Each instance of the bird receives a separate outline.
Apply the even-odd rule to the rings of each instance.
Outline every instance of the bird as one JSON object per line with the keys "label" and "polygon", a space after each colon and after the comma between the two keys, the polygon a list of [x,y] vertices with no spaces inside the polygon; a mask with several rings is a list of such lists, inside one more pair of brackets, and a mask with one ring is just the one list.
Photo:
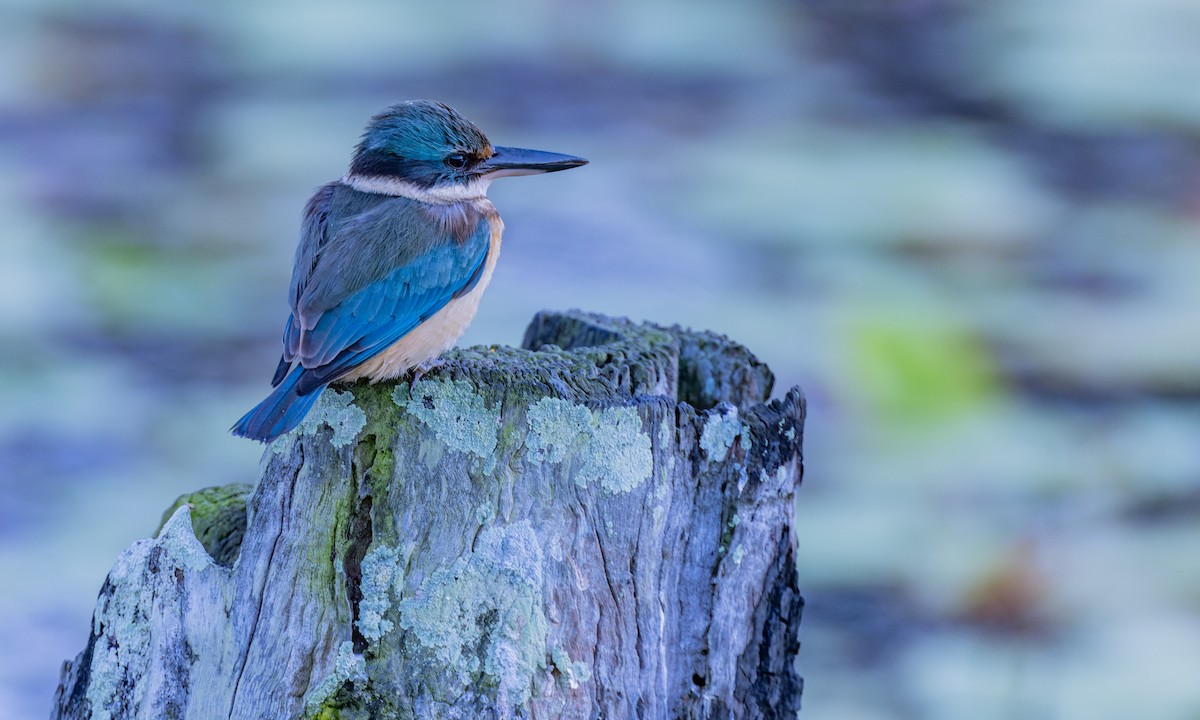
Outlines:
{"label": "bird", "polygon": [[365,379],[374,383],[421,371],[456,342],[474,317],[481,297],[490,280],[500,251],[504,223],[486,193],[491,182],[498,178],[560,171],[588,164],[582,157],[492,144],[481,130],[448,105],[430,100],[413,100],[391,105],[370,119],[344,176],[319,188],[304,207],[288,297],[290,312],[284,324],[282,354],[272,381],[273,391],[230,429],[234,435],[268,443],[297,427],[325,388],[332,383]]}

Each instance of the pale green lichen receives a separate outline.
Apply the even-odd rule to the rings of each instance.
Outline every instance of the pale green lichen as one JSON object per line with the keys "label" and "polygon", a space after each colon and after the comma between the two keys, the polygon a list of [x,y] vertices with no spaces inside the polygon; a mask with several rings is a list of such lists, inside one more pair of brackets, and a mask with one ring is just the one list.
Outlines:
{"label": "pale green lichen", "polygon": [[119,703],[129,707],[140,707],[146,694],[146,683],[128,682],[129,678],[139,678],[148,670],[151,654],[151,625],[148,617],[153,605],[153,584],[140,582],[139,577],[145,572],[152,541],[139,541],[122,553],[108,574],[107,582],[114,587],[110,596],[101,600],[93,619],[92,633],[97,637],[91,660],[86,696],[94,720],[110,720],[114,717],[110,706]]}
{"label": "pale green lichen", "polygon": [[534,675],[545,665],[547,624],[542,608],[542,551],[528,520],[511,525],[487,528],[479,535],[474,552],[431,574],[414,595],[398,603],[399,623],[437,663],[455,674],[463,690],[473,685],[473,678],[482,675],[497,688],[497,702],[514,708],[530,700]]}
{"label": "pale green lichen", "polygon": [[634,407],[609,408],[593,411],[585,406],[556,398],[544,398],[529,408],[527,419],[529,430],[526,445],[529,460],[534,463],[560,463],[572,458],[579,463],[574,480],[582,487],[596,482],[608,493],[630,492],[649,478],[654,467],[649,435],[644,432],[641,418]]}
{"label": "pale green lichen", "polygon": [[394,628],[393,623],[384,617],[391,606],[390,590],[399,570],[399,555],[396,548],[384,545],[379,545],[368,552],[363,559],[361,565],[361,582],[360,587],[362,595],[359,605],[359,618],[356,624],[360,632],[369,643],[376,643]]}
{"label": "pale green lichen", "polygon": [[398,387],[393,392],[394,402],[434,430],[436,437],[449,447],[460,452],[476,455],[493,465],[500,418],[500,407],[489,407],[468,381],[441,381],[423,380],[414,384],[411,389]]}
{"label": "pale green lichen", "polygon": [[657,438],[660,450],[666,453],[669,449],[667,446],[671,444],[674,426],[672,423],[662,422],[659,426]]}
{"label": "pale green lichen", "polygon": [[653,494],[653,508],[652,512],[655,528],[660,527],[665,514],[668,498],[670,494],[670,488],[666,481],[662,481],[656,488]]}
{"label": "pale green lichen", "polygon": [[179,496],[164,514],[156,535],[161,533],[166,524],[181,506],[189,507],[193,533],[214,561],[225,567],[232,566],[238,555],[247,523],[247,502],[254,489],[252,485],[241,483],[233,483],[226,485],[206,488]]}
{"label": "pale green lichen", "polygon": [[544,462],[559,463],[565,460],[574,444],[586,442],[582,435],[590,429],[593,421],[593,412],[587,407],[556,398],[545,398],[528,408],[527,421],[530,431],[526,444],[529,460],[538,463]]}
{"label": "pale green lichen", "polygon": [[735,565],[739,565],[742,561],[744,554],[743,548],[740,544],[736,547],[735,547],[731,555],[731,558]]}
{"label": "pale green lichen", "polygon": [[581,684],[589,681],[591,676],[589,665],[582,661],[572,661],[567,651],[559,647],[555,647],[551,654],[552,661],[559,672],[562,681],[571,689],[577,689]]}
{"label": "pale green lichen", "polygon": [[324,678],[306,694],[304,699],[305,711],[310,717],[321,710],[321,706],[335,694],[346,681],[365,683],[367,679],[366,664],[364,656],[353,652],[353,642],[345,641],[340,644],[331,673]]}
{"label": "pale green lichen", "polygon": [[93,634],[98,638],[93,647],[86,697],[94,720],[113,720],[115,708],[137,708],[142,706],[147,692],[147,684],[130,680],[147,676],[154,657],[154,624],[151,618],[160,593],[176,591],[179,586],[175,570],[196,572],[216,566],[193,532],[189,507],[178,508],[161,529],[158,539],[137,541],[120,555],[108,575],[106,586],[109,590],[101,595],[93,620]]}
{"label": "pale green lichen", "polygon": [[746,426],[739,420],[737,408],[730,405],[724,405],[708,417],[701,434],[700,443],[701,447],[712,462],[721,462],[725,460],[735,440],[746,430]]}
{"label": "pale green lichen", "polygon": [[674,423],[664,421],[660,423],[659,427],[658,442],[659,456],[667,458],[664,469],[666,475],[673,474],[675,466],[675,456],[673,438],[675,427]]}
{"label": "pale green lichen", "polygon": [[770,484],[775,487],[783,487],[786,482],[788,469],[785,465],[781,465],[776,468],[775,473],[768,473],[765,468],[760,470],[759,479],[761,483],[765,485]]}
{"label": "pale green lichen", "polygon": [[157,541],[177,567],[191,571],[198,571],[214,564],[214,560],[196,537],[191,518],[191,508],[185,505],[177,509],[171,517],[163,526],[158,536]]}
{"label": "pale green lichen", "polygon": [[315,434],[324,423],[332,430],[331,444],[336,448],[341,448],[354,441],[358,434],[365,426],[367,421],[365,412],[353,403],[354,397],[353,393],[326,389],[318,399],[308,414],[298,427],[297,431],[302,434]]}

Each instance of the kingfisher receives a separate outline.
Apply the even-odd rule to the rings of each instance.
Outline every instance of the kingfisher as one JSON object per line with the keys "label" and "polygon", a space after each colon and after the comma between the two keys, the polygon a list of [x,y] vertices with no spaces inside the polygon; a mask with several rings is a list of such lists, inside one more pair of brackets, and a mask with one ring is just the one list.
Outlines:
{"label": "kingfisher", "polygon": [[282,355],[272,380],[273,392],[232,426],[233,434],[267,443],[298,426],[328,384],[365,379],[373,383],[422,370],[456,342],[472,320],[500,253],[503,221],[485,192],[496,178],[560,171],[586,164],[588,160],[564,154],[492,145],[482,131],[446,104],[419,99],[390,106],[370,119],[345,176],[318,189],[305,206],[289,292],[290,313],[284,325]]}

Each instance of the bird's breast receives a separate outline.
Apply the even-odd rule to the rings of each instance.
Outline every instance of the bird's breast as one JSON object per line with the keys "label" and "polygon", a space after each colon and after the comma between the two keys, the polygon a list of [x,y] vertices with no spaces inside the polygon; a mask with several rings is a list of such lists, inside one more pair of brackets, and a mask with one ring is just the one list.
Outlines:
{"label": "bird's breast", "polygon": [[455,344],[465,331],[475,316],[482,295],[489,283],[500,252],[503,222],[490,203],[485,200],[487,207],[480,209],[485,211],[490,227],[489,248],[479,280],[469,292],[452,299],[438,311],[391,346],[345,375],[340,380],[349,381],[365,378],[373,383],[398,377],[414,366],[437,357]]}

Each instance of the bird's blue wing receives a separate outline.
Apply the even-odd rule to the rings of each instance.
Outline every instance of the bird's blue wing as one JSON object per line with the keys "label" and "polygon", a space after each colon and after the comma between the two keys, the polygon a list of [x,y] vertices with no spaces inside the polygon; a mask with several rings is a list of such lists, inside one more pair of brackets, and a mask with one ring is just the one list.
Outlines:
{"label": "bird's blue wing", "polygon": [[[290,366],[297,361],[306,371],[297,388],[301,395],[330,382],[387,348],[477,282],[487,257],[490,240],[490,223],[484,216],[468,218],[475,225],[471,234],[448,231],[443,223],[431,221],[418,207],[401,205],[383,206],[345,221],[312,255],[311,271],[299,287],[285,330],[284,362]],[[311,262],[298,251],[298,273],[300,262]]]}
{"label": "bird's blue wing", "polygon": [[434,314],[478,279],[477,268],[482,268],[487,259],[486,230],[481,233],[484,243],[472,248],[442,247],[432,250],[420,261],[396,269],[385,278],[366,287],[322,315],[316,326],[302,336],[299,359],[310,372],[311,380],[301,383],[301,391],[327,383],[383,351]]}
{"label": "bird's blue wing", "polygon": [[[333,199],[340,186],[340,182],[331,182],[319,188],[306,204],[302,218],[300,237],[296,251],[288,301],[292,309],[296,307],[309,279],[316,269],[316,264],[331,235],[330,213],[333,209]],[[278,386],[288,374],[296,357],[300,339],[299,326],[295,323],[294,311],[288,317],[284,327],[282,355],[272,380],[272,386]]]}

